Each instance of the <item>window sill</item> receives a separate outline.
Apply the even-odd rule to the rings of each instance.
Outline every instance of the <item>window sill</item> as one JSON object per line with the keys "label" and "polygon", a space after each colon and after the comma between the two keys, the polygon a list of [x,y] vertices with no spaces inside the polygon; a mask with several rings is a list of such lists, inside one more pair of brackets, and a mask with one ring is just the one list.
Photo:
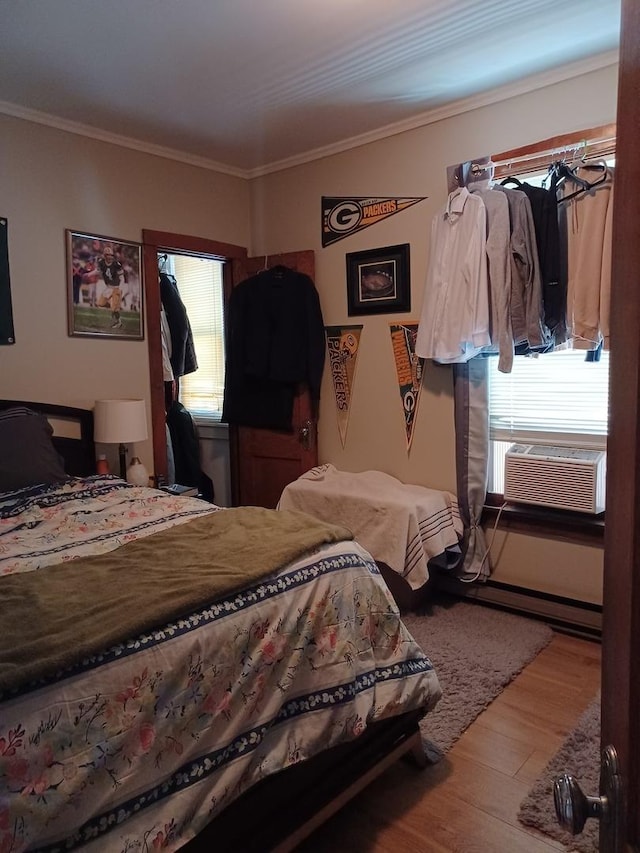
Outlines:
{"label": "window sill", "polygon": [[593,542],[604,540],[605,514],[593,515],[543,507],[507,503],[501,511],[504,502],[503,495],[488,493],[482,516],[482,523],[488,526],[494,525],[500,512],[499,526],[506,526],[512,529],[539,535],[551,535]]}
{"label": "window sill", "polygon": [[201,438],[228,440],[228,424],[220,421],[212,417],[205,417],[195,414],[194,418],[199,434]]}

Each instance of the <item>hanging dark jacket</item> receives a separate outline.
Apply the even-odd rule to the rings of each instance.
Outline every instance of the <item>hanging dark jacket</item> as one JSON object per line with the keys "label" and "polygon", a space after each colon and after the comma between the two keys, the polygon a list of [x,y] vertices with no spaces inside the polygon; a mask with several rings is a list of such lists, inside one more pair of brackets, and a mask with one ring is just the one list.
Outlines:
{"label": "hanging dark jacket", "polygon": [[173,401],[167,413],[166,421],[169,428],[175,468],[175,482],[181,485],[198,487],[199,491],[204,499],[212,503],[214,502],[214,489],[212,479],[201,469],[199,439],[196,426],[191,414],[179,401]]}
{"label": "hanging dark jacket", "polygon": [[519,188],[528,196],[531,205],[540,264],[543,292],[544,320],[552,336],[554,345],[558,345],[566,341],[567,282],[563,270],[560,235],[558,219],[558,204],[555,190],[522,183]]}
{"label": "hanging dark jacket", "polygon": [[174,375],[176,377],[195,372],[198,368],[191,328],[186,309],[180,296],[175,278],[165,273],[160,273],[159,278],[161,301],[166,315],[171,337],[171,351],[170,360]]}
{"label": "hanging dark jacket", "polygon": [[324,324],[317,291],[311,277],[282,266],[278,266],[243,281],[232,290],[227,311],[227,340],[223,421],[248,426],[292,430],[293,399],[300,384],[307,385],[314,408],[318,405],[325,354]]}

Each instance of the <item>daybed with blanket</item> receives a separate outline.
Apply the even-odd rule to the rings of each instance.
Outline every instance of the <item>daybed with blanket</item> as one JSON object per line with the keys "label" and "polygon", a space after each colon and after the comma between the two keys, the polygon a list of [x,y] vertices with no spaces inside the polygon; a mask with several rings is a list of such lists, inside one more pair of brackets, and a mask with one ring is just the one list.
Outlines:
{"label": "daybed with blanket", "polygon": [[399,604],[413,609],[423,601],[432,572],[452,572],[461,560],[460,542],[463,532],[456,496],[449,492],[405,483],[384,472],[372,470],[356,473],[341,471],[330,463],[313,468],[285,487],[278,503],[279,509],[304,511],[323,521],[344,524],[375,559]]}
{"label": "daybed with blanket", "polygon": [[320,522],[300,512],[277,512],[254,507],[221,509],[198,500],[133,486],[114,476],[86,475],[94,457],[88,422],[78,440],[62,439],[58,444],[70,458],[66,473],[55,454],[43,415],[14,412],[0,421],[0,617],[0,850],[123,851],[206,849],[243,850],[287,849],[390,761],[419,744],[418,720],[437,703],[441,688],[428,658],[408,633],[369,553],[341,526]]}

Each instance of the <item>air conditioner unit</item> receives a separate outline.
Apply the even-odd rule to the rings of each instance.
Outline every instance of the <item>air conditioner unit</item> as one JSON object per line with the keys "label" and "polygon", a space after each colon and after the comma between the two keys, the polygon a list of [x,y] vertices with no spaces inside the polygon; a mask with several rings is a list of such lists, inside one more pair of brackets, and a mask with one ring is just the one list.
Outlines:
{"label": "air conditioner unit", "polygon": [[504,497],[506,501],[518,502],[593,514],[602,513],[605,508],[606,455],[604,451],[534,445],[515,444],[506,452]]}

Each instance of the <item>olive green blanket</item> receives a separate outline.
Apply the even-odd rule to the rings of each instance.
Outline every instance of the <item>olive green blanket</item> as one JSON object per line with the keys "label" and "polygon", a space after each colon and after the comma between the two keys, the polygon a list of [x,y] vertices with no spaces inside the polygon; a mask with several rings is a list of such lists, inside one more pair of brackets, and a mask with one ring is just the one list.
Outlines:
{"label": "olive green blanket", "polygon": [[28,682],[55,673],[117,643],[162,626],[283,567],[325,543],[353,539],[349,529],[316,520],[303,512],[269,510],[257,507],[242,507],[215,512],[125,544],[110,553],[74,560],[32,572],[11,575],[0,579],[0,691],[15,689]]}

